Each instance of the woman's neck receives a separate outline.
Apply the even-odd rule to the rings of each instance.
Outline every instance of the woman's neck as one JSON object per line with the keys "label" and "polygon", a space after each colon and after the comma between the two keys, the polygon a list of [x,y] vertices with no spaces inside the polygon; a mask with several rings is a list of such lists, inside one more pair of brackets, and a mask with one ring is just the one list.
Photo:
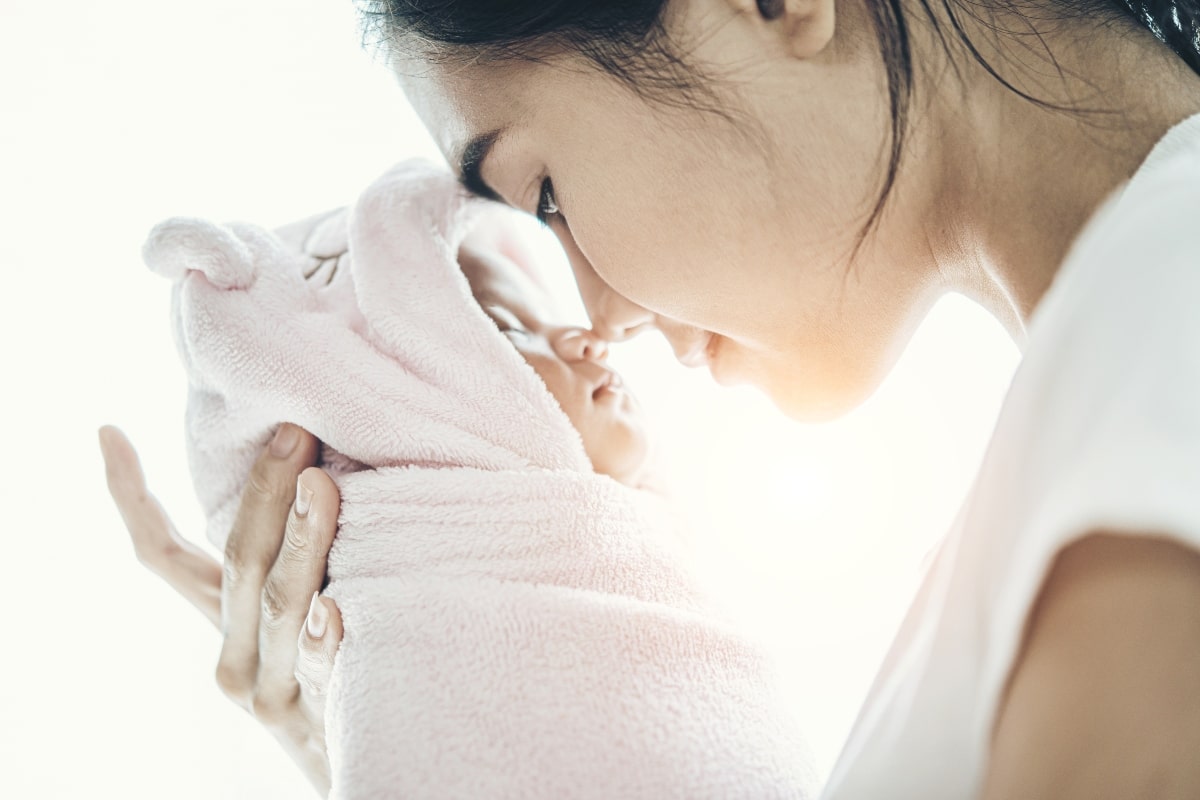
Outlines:
{"label": "woman's neck", "polygon": [[963,83],[942,79],[928,94],[924,128],[925,148],[937,148],[944,169],[935,213],[946,215],[931,235],[951,289],[975,298],[1004,323],[1018,344],[1023,344],[1028,321],[1081,229],[1105,199],[1135,172],[1155,144],[1175,123],[1200,111],[1200,77],[1148,32],[1119,24],[1110,26],[1061,23],[1057,30],[1039,31],[1047,48],[1056,56],[1057,68],[1040,49],[1028,49],[1001,36],[1002,50],[982,45],[997,39],[996,35],[970,29],[972,40],[998,72],[1017,88],[1048,103],[1082,111],[1057,110],[1033,103],[1003,86],[966,53],[955,53]]}

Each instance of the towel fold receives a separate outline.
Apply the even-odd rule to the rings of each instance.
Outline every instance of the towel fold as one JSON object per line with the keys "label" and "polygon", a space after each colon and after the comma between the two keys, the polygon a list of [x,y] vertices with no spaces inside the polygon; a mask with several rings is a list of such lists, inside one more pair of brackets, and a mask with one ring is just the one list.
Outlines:
{"label": "towel fold", "polygon": [[486,206],[468,199],[445,172],[413,161],[396,167],[369,188],[351,211],[333,211],[277,231],[177,218],[155,227],[143,251],[149,267],[176,280],[172,319],[189,378],[187,428],[190,465],[215,545],[226,540],[248,471],[279,421],[298,423],[323,440],[323,459],[343,494],[339,530],[328,562],[329,593],[341,607],[345,630],[327,700],[326,729],[335,798],[792,798],[812,795],[815,785],[809,758],[759,650],[712,612],[670,548],[672,516],[659,499],[592,472],[578,435],[538,377],[480,309],[456,263],[457,245]]}

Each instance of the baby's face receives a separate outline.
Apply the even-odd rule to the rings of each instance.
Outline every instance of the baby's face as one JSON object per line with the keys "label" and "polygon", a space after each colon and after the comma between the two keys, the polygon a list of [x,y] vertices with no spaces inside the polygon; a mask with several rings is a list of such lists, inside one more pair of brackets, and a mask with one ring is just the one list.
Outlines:
{"label": "baby's face", "polygon": [[540,377],[579,433],[594,470],[627,484],[634,484],[647,458],[648,444],[640,407],[624,386],[619,376],[605,362],[608,345],[586,329],[549,323],[548,303],[542,290],[513,261],[495,252],[465,246],[460,250],[459,261],[477,301]]}

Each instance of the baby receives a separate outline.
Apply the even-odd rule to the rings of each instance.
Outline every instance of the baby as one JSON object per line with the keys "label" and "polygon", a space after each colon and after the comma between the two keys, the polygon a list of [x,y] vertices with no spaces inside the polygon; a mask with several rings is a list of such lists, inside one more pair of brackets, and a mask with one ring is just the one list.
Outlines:
{"label": "baby", "polygon": [[585,451],[595,471],[633,487],[644,485],[648,451],[647,431],[641,409],[616,372],[606,365],[607,343],[585,328],[548,323],[550,303],[542,288],[511,259],[481,242],[477,247],[467,243],[459,250],[459,265],[466,276],[475,300],[536,372],[580,436]]}
{"label": "baby", "polygon": [[326,701],[326,733],[334,798],[478,798],[797,798],[810,796],[816,785],[805,750],[759,650],[715,615],[668,545],[672,518],[644,485],[648,447],[638,406],[604,362],[605,345],[584,329],[548,325],[543,293],[518,265],[475,235],[482,210],[442,171],[410,162],[387,173],[363,194],[353,209],[303,221],[272,234],[257,227],[172,219],[154,229],[143,253],[152,269],[175,279],[172,319],[189,378],[187,425],[190,463],[214,544],[222,546],[251,466],[277,423],[285,419],[309,430],[324,443],[324,466],[338,481],[342,514],[328,564],[328,594],[339,604],[345,628]]}

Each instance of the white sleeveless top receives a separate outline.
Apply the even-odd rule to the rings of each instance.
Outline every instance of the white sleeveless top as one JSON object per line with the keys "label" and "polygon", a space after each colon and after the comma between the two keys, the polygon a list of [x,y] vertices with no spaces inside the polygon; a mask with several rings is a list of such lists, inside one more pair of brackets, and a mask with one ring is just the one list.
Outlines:
{"label": "white sleeveless top", "polygon": [[1170,129],[1121,193],[1109,201],[1087,224],[1031,318],[1027,345],[972,492],[936,558],[878,676],[823,794],[825,800],[968,800],[980,792],[998,700],[1018,650],[1026,616],[1057,553],[1073,540],[1100,529],[1140,534],[1158,533],[1200,550],[1200,114]]}

